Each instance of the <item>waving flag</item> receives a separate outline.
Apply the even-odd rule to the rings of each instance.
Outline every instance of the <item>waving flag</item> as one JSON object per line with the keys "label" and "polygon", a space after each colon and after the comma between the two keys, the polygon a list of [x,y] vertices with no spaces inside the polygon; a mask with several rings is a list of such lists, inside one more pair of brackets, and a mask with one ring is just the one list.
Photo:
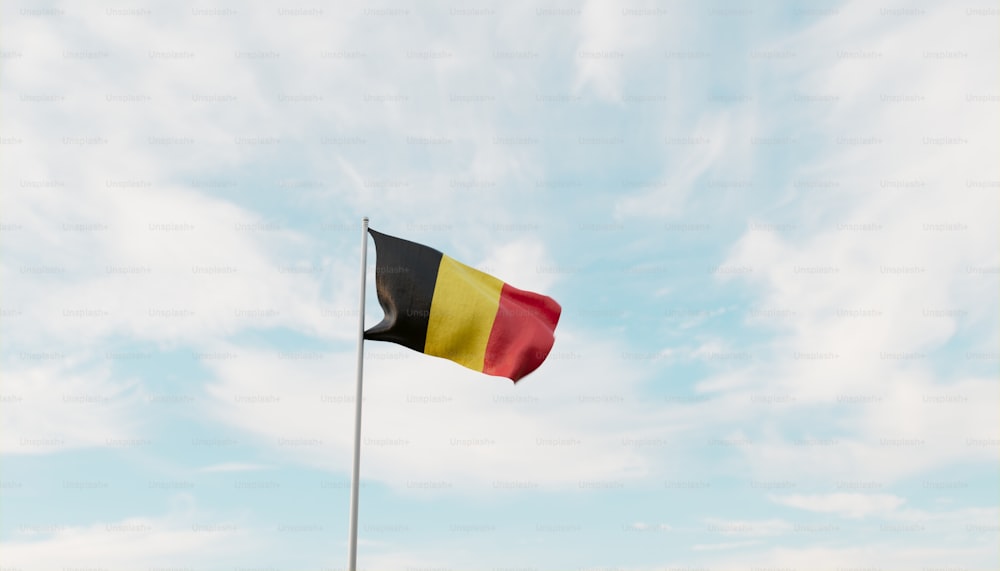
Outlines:
{"label": "waving flag", "polygon": [[554,332],[561,313],[561,306],[550,297],[516,288],[490,275],[463,264],[432,248],[369,229],[376,246],[376,283],[378,299],[385,315],[382,321],[365,332],[364,339],[393,342],[423,353],[447,359],[488,375],[506,377],[516,382],[539,367],[548,355],[554,343]]}

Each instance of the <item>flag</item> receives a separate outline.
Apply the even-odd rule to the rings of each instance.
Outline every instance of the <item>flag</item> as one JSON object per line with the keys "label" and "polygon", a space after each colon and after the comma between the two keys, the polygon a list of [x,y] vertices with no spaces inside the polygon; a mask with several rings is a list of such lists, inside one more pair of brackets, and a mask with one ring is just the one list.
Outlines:
{"label": "flag", "polygon": [[365,332],[365,339],[397,343],[419,352],[451,360],[466,367],[489,375],[506,377],[516,382],[536,369],[548,355],[554,343],[554,332],[561,313],[561,306],[550,297],[516,288],[490,275],[459,262],[435,249],[369,229],[376,246],[376,285],[379,302],[385,314],[382,321]]}

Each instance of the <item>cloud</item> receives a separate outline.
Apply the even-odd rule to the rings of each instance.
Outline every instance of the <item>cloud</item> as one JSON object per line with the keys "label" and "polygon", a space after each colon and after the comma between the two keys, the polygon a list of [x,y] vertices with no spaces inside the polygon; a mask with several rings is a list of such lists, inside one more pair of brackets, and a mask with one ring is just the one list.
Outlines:
{"label": "cloud", "polygon": [[[545,366],[515,387],[503,379],[484,378],[444,360],[431,358],[394,345],[368,344],[366,350],[362,477],[387,483],[399,490],[422,494],[428,487],[423,482],[448,482],[447,488],[495,491],[508,487],[580,490],[621,487],[628,481],[647,476],[657,460],[656,448],[627,445],[638,438],[665,442],[675,427],[636,397],[642,373],[621,360],[615,346],[563,329]],[[215,380],[208,388],[211,416],[257,436],[260,441],[291,460],[331,470],[347,470],[353,438],[354,365],[352,353],[330,353],[295,359],[295,355],[233,348],[239,358],[212,363]]]}
{"label": "cloud", "polygon": [[[340,265],[319,266],[306,255],[292,253],[302,243],[302,237],[279,222],[266,219],[227,202],[173,185],[132,192],[82,192],[57,200],[61,190],[26,193],[11,201],[8,214],[25,222],[8,244],[11,252],[0,269],[10,285],[6,292],[12,306],[34,319],[19,319],[17,342],[35,344],[41,339],[66,343],[93,342],[119,334],[147,340],[201,342],[245,328],[292,327],[327,336],[337,335],[336,322],[323,318],[325,310],[345,305],[338,300],[331,303],[320,296],[320,274],[339,271]],[[96,186],[104,184],[101,167],[94,165],[96,170],[81,174]]]}
{"label": "cloud", "polygon": [[[904,507],[902,498],[887,494],[832,494],[828,495],[791,495],[780,498],[781,503],[817,513],[830,513],[850,518],[874,516],[880,523],[853,528],[865,534],[860,538],[852,538],[843,543],[838,535],[823,544],[792,545],[786,541],[767,546],[756,540],[695,546],[694,551],[721,550],[728,548],[761,546],[741,552],[738,557],[722,556],[698,560],[699,565],[714,569],[745,569],[748,560],[756,566],[779,568],[809,568],[818,559],[841,568],[913,568],[920,565],[940,567],[987,568],[995,555],[998,508],[963,508],[936,512]],[[778,519],[769,526],[778,533],[809,528],[810,524],[780,525]],[[728,522],[712,519],[719,525],[733,526],[733,531],[752,530],[752,522]],[[941,539],[936,545],[915,541],[917,537]],[[846,499],[835,496],[859,496]]]}
{"label": "cloud", "polygon": [[737,116],[730,112],[719,112],[701,117],[684,135],[667,135],[667,141],[679,140],[679,144],[670,144],[664,154],[665,166],[659,178],[639,191],[620,198],[615,205],[615,216],[620,219],[637,217],[641,218],[666,219],[676,218],[687,210],[689,196],[706,175],[719,167],[719,163],[735,146],[745,128]]}
{"label": "cloud", "polygon": [[[111,378],[107,369],[91,369],[62,364],[24,365],[8,361],[4,364],[3,399],[0,409],[0,452],[7,454],[50,454],[72,448],[128,446],[132,442],[143,438],[135,411],[145,405],[144,392],[136,381],[116,381]],[[21,352],[20,356],[36,362],[52,361],[61,362],[67,356],[51,352]]]}
{"label": "cloud", "polygon": [[131,517],[120,520],[84,525],[20,525],[17,532],[0,543],[4,553],[4,563],[14,568],[31,569],[87,568],[91,567],[119,571],[146,567],[153,561],[164,566],[200,566],[243,561],[247,563],[259,562],[262,553],[258,550],[267,542],[239,521],[218,519],[195,511],[183,510],[158,517]]}
{"label": "cloud", "polygon": [[849,546],[809,545],[800,547],[784,546],[742,554],[737,557],[718,558],[706,564],[712,569],[733,570],[745,569],[749,557],[757,567],[782,569],[813,568],[818,560],[831,568],[868,568],[891,569],[936,568],[988,568],[991,557],[995,557],[995,546],[926,546],[913,543],[912,538],[906,544],[887,541],[874,541],[867,545]]}
{"label": "cloud", "polygon": [[[550,291],[558,275],[559,267],[554,267],[543,243],[536,239],[522,238],[514,241],[503,243],[491,251],[482,263],[475,266],[520,288],[540,292]],[[550,268],[555,271],[545,271]]]}
{"label": "cloud", "polygon": [[[894,480],[965,461],[986,462],[995,449],[975,442],[996,442],[996,387],[988,370],[968,358],[996,341],[997,329],[983,318],[997,309],[996,282],[968,270],[995,266],[999,260],[990,232],[1000,223],[996,193],[952,190],[969,180],[988,179],[997,140],[979,112],[970,109],[962,94],[988,92],[992,69],[987,61],[952,65],[915,65],[910,54],[888,46],[917,45],[942,19],[954,23],[958,12],[928,9],[936,18],[883,18],[852,2],[781,46],[798,54],[783,72],[794,79],[788,92],[834,97],[832,106],[806,102],[792,107],[795,121],[806,126],[817,142],[817,152],[787,174],[788,191],[777,195],[783,219],[793,221],[786,232],[777,224],[752,224],[732,246],[720,266],[747,270],[717,274],[720,283],[746,286],[753,292],[757,314],[778,317],[747,319],[747,324],[771,334],[752,351],[759,358],[738,371],[728,371],[699,380],[698,391],[715,396],[718,404],[741,398],[783,399],[782,407],[758,406],[735,412],[738,417],[768,418],[768,427],[748,436],[755,444],[739,451],[757,476],[813,478],[828,475]],[[897,98],[902,93],[933,100],[935,112]],[[979,50],[985,36],[976,33],[955,44]],[[803,423],[820,415],[829,419],[820,435]],[[863,56],[837,54],[847,48],[818,49],[814,46],[857,46]],[[937,366],[940,357],[952,365]]]}
{"label": "cloud", "polygon": [[730,536],[759,537],[782,535],[792,530],[792,526],[789,522],[779,519],[757,520],[737,520],[713,518],[707,518],[707,532]]}
{"label": "cloud", "polygon": [[238,463],[233,462],[229,463],[223,463],[207,466],[199,469],[200,472],[235,472],[258,471],[271,469],[273,467],[265,465],[248,463]]}
{"label": "cloud", "polygon": [[742,548],[760,544],[761,542],[757,540],[750,540],[746,541],[711,543],[701,543],[692,545],[692,551],[717,551],[730,550]]}
{"label": "cloud", "polygon": [[630,525],[630,528],[639,531],[669,531],[673,530],[672,526],[662,523],[658,524],[654,524],[642,522],[635,522]]}
{"label": "cloud", "polygon": [[863,518],[873,515],[882,515],[894,511],[906,501],[902,498],[891,494],[870,494],[836,493],[834,494],[802,495],[772,496],[772,500],[780,504],[805,510],[826,513],[830,513],[850,518]]}
{"label": "cloud", "polygon": [[572,21],[579,26],[577,49],[575,53],[575,91],[579,92],[585,88],[592,90],[597,97],[610,102],[621,103],[626,89],[637,83],[631,73],[635,68],[642,69],[638,62],[648,61],[653,66],[661,54],[652,49],[660,37],[674,35],[678,28],[663,5],[653,2],[630,3],[627,7],[594,0],[589,0],[578,10],[567,8],[538,8],[539,13],[552,13],[551,19],[558,19],[562,13],[575,17]]}

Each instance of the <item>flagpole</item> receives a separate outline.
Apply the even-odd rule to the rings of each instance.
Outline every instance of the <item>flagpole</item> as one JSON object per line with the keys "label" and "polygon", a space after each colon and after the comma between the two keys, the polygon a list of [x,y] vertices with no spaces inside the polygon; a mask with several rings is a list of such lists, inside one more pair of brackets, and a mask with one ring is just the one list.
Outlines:
{"label": "flagpole", "polygon": [[356,394],[355,403],[353,466],[351,488],[348,556],[349,556],[348,571],[356,571],[358,507],[361,430],[364,336],[365,297],[367,260],[368,226],[369,220],[367,216],[362,218],[362,238],[360,280],[360,296],[358,330]]}

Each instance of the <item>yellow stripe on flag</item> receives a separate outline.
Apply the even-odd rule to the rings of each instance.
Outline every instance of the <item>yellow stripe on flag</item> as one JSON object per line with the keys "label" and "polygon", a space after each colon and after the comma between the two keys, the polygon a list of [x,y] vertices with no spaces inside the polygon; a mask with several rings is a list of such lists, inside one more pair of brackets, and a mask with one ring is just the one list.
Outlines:
{"label": "yellow stripe on flag", "polygon": [[449,359],[477,371],[483,371],[485,352],[498,308],[503,282],[496,278],[443,255],[438,271],[429,317],[424,353]]}

